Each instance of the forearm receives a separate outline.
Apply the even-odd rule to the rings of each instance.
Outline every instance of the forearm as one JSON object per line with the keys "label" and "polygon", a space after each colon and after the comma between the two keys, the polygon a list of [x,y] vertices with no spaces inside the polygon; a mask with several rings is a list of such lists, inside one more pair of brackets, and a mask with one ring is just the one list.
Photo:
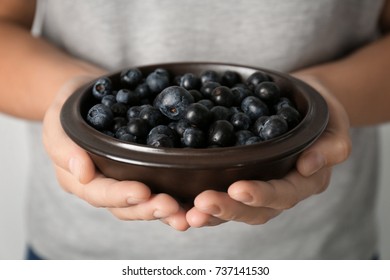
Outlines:
{"label": "forearm", "polygon": [[17,117],[36,120],[41,120],[46,110],[53,99],[55,94],[62,85],[68,80],[75,76],[100,74],[101,70],[94,66],[88,64],[70,56],[64,52],[42,39],[33,37],[28,30],[21,26],[5,21],[0,21],[0,38],[5,38],[0,45],[0,56],[2,59],[0,65],[0,83],[2,87],[0,91],[0,111]]}
{"label": "forearm", "polygon": [[379,124],[390,120],[390,112],[389,108],[390,100],[390,81],[389,77],[390,69],[390,34],[373,43],[340,60],[300,71],[300,74],[312,75],[334,95],[335,95],[345,108],[348,114],[352,126],[359,126]]}

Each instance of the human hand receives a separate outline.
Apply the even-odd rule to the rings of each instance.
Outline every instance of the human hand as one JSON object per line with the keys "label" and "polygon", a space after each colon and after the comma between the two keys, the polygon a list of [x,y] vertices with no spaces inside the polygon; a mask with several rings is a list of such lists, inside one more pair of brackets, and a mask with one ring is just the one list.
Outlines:
{"label": "human hand", "polygon": [[324,132],[317,141],[301,154],[296,164],[296,168],[283,178],[277,180],[263,181],[239,181],[234,183],[229,187],[227,192],[206,191],[197,196],[194,202],[194,207],[187,212],[186,217],[190,226],[194,227],[213,226],[229,221],[237,221],[249,224],[263,224],[280,214],[284,210],[291,208],[301,201],[315,194],[320,193],[326,189],[330,181],[332,167],[348,158],[351,150],[351,143],[349,135],[349,121],[346,111],[336,98],[330,94],[326,88],[316,78],[306,75],[296,74],[296,76],[318,90],[327,101],[329,112],[329,122]]}
{"label": "human hand", "polygon": [[152,194],[148,186],[136,181],[120,181],[106,177],[97,170],[88,153],[73,142],[64,132],[60,123],[60,111],[65,101],[76,89],[92,79],[94,77],[76,77],[65,84],[58,93],[45,115],[43,122],[43,140],[46,150],[54,165],[58,182],[64,190],[84,200],[95,207],[103,207],[108,209],[113,215],[122,220],[149,220],[160,219],[165,223],[178,230],[186,230],[189,226],[185,218],[185,212],[180,206],[176,200],[165,194]]}

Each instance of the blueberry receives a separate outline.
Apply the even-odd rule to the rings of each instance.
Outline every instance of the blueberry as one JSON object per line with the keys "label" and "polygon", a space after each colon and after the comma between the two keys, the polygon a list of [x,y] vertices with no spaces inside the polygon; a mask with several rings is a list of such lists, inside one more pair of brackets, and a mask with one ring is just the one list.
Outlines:
{"label": "blueberry", "polygon": [[159,125],[151,129],[148,135],[148,139],[149,138],[153,137],[153,135],[164,135],[171,139],[173,145],[176,146],[179,142],[179,138],[177,134],[173,129],[166,125]]}
{"label": "blueberry", "polygon": [[125,104],[116,102],[118,103],[114,103],[110,108],[111,110],[115,116],[121,116],[126,117],[126,115],[128,108]]}
{"label": "blueberry", "polygon": [[129,134],[129,132],[127,128],[127,125],[123,125],[125,126],[122,126],[116,129],[115,132],[115,137],[119,139],[124,135],[127,134]]}
{"label": "blueberry", "polygon": [[221,86],[220,84],[216,82],[211,82],[211,81],[202,85],[201,89],[200,87],[200,92],[202,93],[205,98],[210,98],[212,92],[216,87]]}
{"label": "blueberry", "polygon": [[152,106],[146,106],[148,107],[144,107],[140,112],[138,117],[147,121],[149,127],[154,127],[163,123],[164,123],[165,119],[165,116],[156,108]]}
{"label": "blueberry", "polygon": [[210,109],[211,117],[212,121],[223,120],[229,120],[232,114],[230,109],[226,107],[222,106],[215,106]]}
{"label": "blueberry", "polygon": [[193,89],[188,91],[190,92],[190,93],[193,97],[195,102],[197,102],[203,99],[203,95],[202,94],[199,90]]}
{"label": "blueberry", "polygon": [[241,104],[242,100],[247,97],[251,95],[252,95],[252,93],[248,88],[240,86],[236,86],[232,88],[231,89],[232,93],[234,97],[234,104]]}
{"label": "blueberry", "polygon": [[147,145],[160,148],[173,148],[174,146],[174,144],[172,140],[167,135],[163,134],[151,134],[153,135],[149,135],[146,142]]}
{"label": "blueberry", "polygon": [[88,122],[94,127],[99,130],[104,130],[110,128],[114,118],[114,115],[110,109],[106,106],[102,104],[96,104],[88,111],[87,118]]}
{"label": "blueberry", "polygon": [[101,103],[106,106],[109,107],[111,107],[115,102],[116,104],[116,97],[114,95],[110,94],[105,96],[101,99]]}
{"label": "blueberry", "polygon": [[201,83],[200,78],[195,75],[192,73],[187,73],[180,77],[180,86],[183,87],[188,90],[195,89],[199,89],[201,85]]}
{"label": "blueberry", "polygon": [[128,121],[127,128],[128,132],[136,137],[137,137],[137,142],[139,142],[146,138],[149,132],[149,129],[147,121],[144,120],[139,118],[133,118]]}
{"label": "blueberry", "polygon": [[126,126],[127,122],[127,119],[123,117],[115,117],[113,120],[112,129],[113,131],[117,131],[120,127]]}
{"label": "blueberry", "polygon": [[220,79],[219,75],[216,71],[212,70],[206,70],[200,74],[200,76],[201,84],[204,85],[209,82],[213,82],[220,83]]}
{"label": "blueberry", "polygon": [[161,93],[157,95],[154,101],[154,106],[160,110],[162,114],[163,114],[172,120],[178,120],[182,118],[186,112],[188,106],[194,102],[193,96],[185,89],[181,87],[177,86],[171,86],[164,89]]}
{"label": "blueberry", "polygon": [[254,94],[266,103],[271,105],[275,103],[279,100],[281,94],[280,93],[280,89],[276,83],[267,81],[265,82],[260,83],[255,87],[254,92]]}
{"label": "blueberry", "polygon": [[208,108],[205,106],[199,103],[194,103],[189,105],[185,114],[184,117],[191,125],[201,128],[207,127],[210,121],[211,114]]}
{"label": "blueberry", "polygon": [[131,69],[127,69],[123,70],[120,74],[120,77],[121,83],[125,86],[129,88],[135,88],[138,84],[143,78],[142,72],[137,68],[129,68]]}
{"label": "blueberry", "polygon": [[214,103],[209,99],[202,99],[197,102],[197,103],[201,104],[205,106],[210,110],[214,107]]}
{"label": "blueberry", "polygon": [[273,107],[274,111],[278,112],[281,108],[286,107],[294,107],[294,105],[293,103],[289,98],[285,97],[280,97],[280,98],[277,102]]}
{"label": "blueberry", "polygon": [[225,120],[219,120],[215,122],[210,126],[210,127],[208,135],[208,144],[210,145],[214,145],[222,147],[225,147],[230,146],[235,143],[235,136],[234,129],[233,125],[229,122]]}
{"label": "blueberry", "polygon": [[277,111],[277,114],[283,118],[287,122],[289,129],[291,129],[298,125],[301,120],[301,116],[299,112],[294,108],[290,106],[285,106],[287,107],[283,107]]}
{"label": "blueberry", "polygon": [[238,113],[233,114],[230,120],[236,131],[237,130],[246,130],[250,128],[251,124],[251,120],[245,113],[241,112],[236,112]]}
{"label": "blueberry", "polygon": [[256,136],[253,136],[251,137],[246,140],[244,145],[250,145],[262,142],[262,139],[260,137]]}
{"label": "blueberry", "polygon": [[122,103],[128,105],[133,105],[137,104],[138,100],[136,93],[127,89],[121,89],[117,92],[116,96],[116,100],[118,103]]}
{"label": "blueberry", "polygon": [[250,75],[247,79],[246,82],[249,87],[253,89],[259,84],[266,81],[270,81],[270,79],[267,74],[264,73],[260,71],[256,71]]}
{"label": "blueberry", "polygon": [[255,135],[249,130],[240,130],[235,133],[236,142],[235,145],[237,146],[246,145],[247,140]]}
{"label": "blueberry", "polygon": [[211,99],[215,104],[223,106],[228,107],[232,106],[234,104],[235,100],[234,96],[232,92],[229,87],[223,86],[219,86],[215,88],[214,89],[211,94]]}
{"label": "blueberry", "polygon": [[221,78],[221,84],[228,87],[232,87],[237,84],[241,82],[241,76],[235,71],[228,70],[224,72]]}
{"label": "blueberry", "polygon": [[134,90],[134,92],[138,99],[139,100],[147,99],[152,98],[153,95],[149,87],[146,83],[140,83]]}
{"label": "blueberry", "polygon": [[126,113],[127,119],[136,118],[138,118],[142,109],[144,108],[140,106],[131,106],[127,111]]}
{"label": "blueberry", "polygon": [[105,96],[111,93],[112,88],[112,84],[110,79],[107,77],[101,77],[103,78],[99,78],[94,84],[92,88],[92,95],[99,100],[100,100]]}
{"label": "blueberry", "polygon": [[206,137],[204,133],[201,129],[194,127],[189,127],[184,131],[182,139],[182,142],[185,147],[197,148],[201,148],[206,146]]}
{"label": "blueberry", "polygon": [[277,115],[272,115],[265,121],[261,129],[259,129],[259,135],[261,139],[266,140],[272,139],[281,135],[287,132],[288,130],[288,125],[287,123],[281,116]]}
{"label": "blueberry", "polygon": [[156,94],[160,93],[163,89],[169,86],[170,82],[170,78],[169,74],[165,69],[159,68],[158,68],[148,75],[146,79],[146,83],[152,93]]}
{"label": "blueberry", "polygon": [[[185,119],[180,119],[179,121],[175,122],[175,128],[174,126],[175,132],[176,132],[178,136],[182,137],[184,132],[187,128],[192,127],[190,123]],[[172,127],[172,124],[171,125]]]}
{"label": "blueberry", "polygon": [[269,110],[267,105],[258,98],[254,96],[248,96],[242,101],[241,106],[242,111],[249,116],[251,120],[255,120],[262,116],[267,115],[269,114]]}

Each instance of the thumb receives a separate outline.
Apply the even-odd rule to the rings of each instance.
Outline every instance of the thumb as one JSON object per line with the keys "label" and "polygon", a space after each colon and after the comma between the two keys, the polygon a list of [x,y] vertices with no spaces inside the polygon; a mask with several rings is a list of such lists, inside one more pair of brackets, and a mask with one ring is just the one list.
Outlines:
{"label": "thumb", "polygon": [[68,97],[78,88],[91,80],[93,78],[84,76],[75,78],[67,82],[60,90],[45,114],[43,121],[43,143],[48,154],[55,166],[59,167],[70,172],[77,178],[80,183],[85,184],[92,180],[95,175],[95,166],[88,153],[71,140],[66,134],[62,128],[60,121],[60,114],[62,106]]}

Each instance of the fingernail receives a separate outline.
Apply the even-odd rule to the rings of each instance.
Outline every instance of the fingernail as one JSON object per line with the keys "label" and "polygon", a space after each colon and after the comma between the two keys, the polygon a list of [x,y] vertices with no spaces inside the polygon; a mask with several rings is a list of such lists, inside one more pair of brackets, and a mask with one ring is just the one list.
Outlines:
{"label": "fingernail", "polygon": [[71,158],[69,161],[69,169],[72,174],[79,180],[80,180],[80,163],[78,159],[76,158]]}
{"label": "fingernail", "polygon": [[304,166],[303,170],[306,175],[309,176],[313,174],[325,166],[326,162],[326,161],[322,154],[312,152],[312,153],[307,154],[304,159]]}

